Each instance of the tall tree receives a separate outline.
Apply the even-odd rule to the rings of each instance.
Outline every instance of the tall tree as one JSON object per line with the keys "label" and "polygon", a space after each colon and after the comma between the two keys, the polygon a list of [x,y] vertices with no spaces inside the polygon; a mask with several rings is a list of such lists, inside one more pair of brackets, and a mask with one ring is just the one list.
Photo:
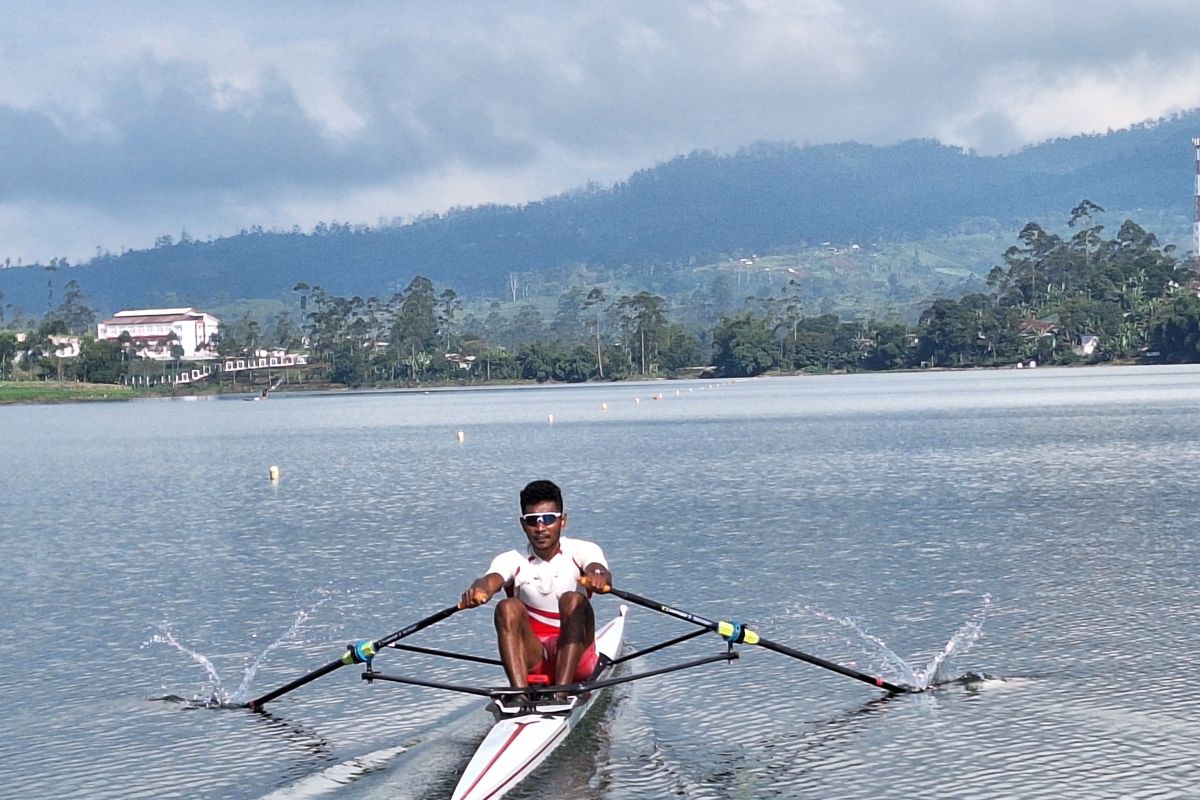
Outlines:
{"label": "tall tree", "polygon": [[463,304],[457,293],[451,288],[446,288],[438,297],[436,309],[437,328],[445,351],[449,352],[453,349],[451,341],[456,329],[456,317],[461,310]]}
{"label": "tall tree", "polygon": [[660,340],[667,323],[665,301],[662,297],[644,291],[632,296],[624,296],[616,303],[620,316],[625,347],[639,367],[640,374],[647,376],[654,368]]}
{"label": "tall tree", "polygon": [[508,337],[514,350],[522,345],[544,340],[546,330],[543,316],[538,307],[532,304],[526,304],[519,309],[510,322]]}
{"label": "tall tree", "polygon": [[1094,224],[1092,219],[1093,213],[1104,213],[1104,209],[1089,200],[1085,199],[1071,210],[1068,221],[1068,227],[1080,229],[1071,237],[1071,248],[1077,254],[1076,259],[1083,261],[1079,283],[1080,290],[1090,296],[1092,292],[1092,282],[1093,254],[1100,241],[1100,236],[1104,225]]}
{"label": "tall tree", "polygon": [[19,347],[16,334],[8,331],[0,331],[0,380],[12,377],[14,361],[19,351]]}
{"label": "tall tree", "polygon": [[431,360],[430,350],[436,346],[438,338],[438,328],[436,314],[436,300],[432,283],[427,277],[415,276],[399,299],[399,305],[392,324],[389,347],[408,363],[411,379],[418,380],[424,368]]}
{"label": "tall tree", "polygon": [[66,333],[77,335],[91,332],[95,324],[95,311],[88,307],[84,301],[87,297],[76,280],[72,279],[65,284],[63,300],[56,308],[49,312],[48,316],[61,320]]}
{"label": "tall tree", "polygon": [[559,296],[554,317],[550,325],[550,329],[561,341],[575,342],[585,335],[586,324],[583,317],[586,302],[583,289],[575,285]]}
{"label": "tall tree", "polygon": [[282,311],[275,318],[270,339],[272,345],[287,350],[293,350],[299,347],[301,342],[301,331],[296,324],[290,312]]}
{"label": "tall tree", "polygon": [[584,311],[588,316],[588,323],[593,333],[595,346],[596,369],[599,378],[604,378],[603,354],[601,341],[602,331],[609,309],[608,301],[602,288],[594,286],[588,293],[583,303]]}
{"label": "tall tree", "polygon": [[1165,361],[1188,363],[1200,362],[1200,299],[1190,294],[1182,294],[1171,301],[1152,325],[1150,332],[1150,348]]}
{"label": "tall tree", "polygon": [[769,324],[765,319],[748,311],[733,317],[724,317],[715,330],[713,336],[714,353],[713,364],[721,370],[723,374],[731,376],[751,376],[760,374],[777,366],[778,351]]}

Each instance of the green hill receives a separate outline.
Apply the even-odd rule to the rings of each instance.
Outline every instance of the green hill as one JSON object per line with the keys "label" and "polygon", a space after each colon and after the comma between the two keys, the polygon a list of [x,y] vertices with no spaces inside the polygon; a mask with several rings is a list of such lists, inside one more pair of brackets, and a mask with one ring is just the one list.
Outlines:
{"label": "green hill", "polygon": [[419,273],[475,302],[553,297],[571,286],[602,284],[655,291],[678,299],[697,292],[764,293],[791,268],[806,275],[812,298],[820,307],[841,314],[911,317],[931,296],[975,290],[1024,222],[1035,219],[1052,228],[1065,221],[1066,211],[1085,197],[1107,208],[1113,221],[1131,217],[1166,241],[1188,250],[1194,174],[1190,138],[1200,132],[1200,111],[1117,132],[1048,142],[1005,157],[985,157],[930,141],[910,141],[883,148],[851,143],[807,147],[760,143],[728,156],[698,151],[640,171],[612,187],[593,186],[520,206],[489,206],[457,209],[390,228],[324,224],[307,233],[252,230],[211,241],[175,241],[165,236],[154,249],[100,256],[80,265],[38,265],[0,270],[0,305],[9,320],[20,310],[40,316],[70,279],[78,282],[93,305],[106,313],[122,307],[189,305],[224,308],[244,297],[293,303],[291,288],[300,280],[340,295],[389,296]]}

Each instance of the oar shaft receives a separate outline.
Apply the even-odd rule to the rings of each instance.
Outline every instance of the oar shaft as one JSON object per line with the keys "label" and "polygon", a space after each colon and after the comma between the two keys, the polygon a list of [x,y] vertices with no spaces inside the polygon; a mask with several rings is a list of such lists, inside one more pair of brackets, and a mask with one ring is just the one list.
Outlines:
{"label": "oar shaft", "polygon": [[[893,693],[900,693],[908,691],[908,689],[823,659],[768,640],[747,629],[744,633],[744,643],[756,645],[861,681]],[[714,621],[617,588],[610,588],[611,593],[628,601],[692,623],[723,635],[735,628],[731,623]]]}
{"label": "oar shaft", "polygon": [[278,697],[321,677],[339,668],[344,665],[340,658],[300,677],[260,697],[246,703],[246,707],[252,710],[260,710],[262,706]]}
{"label": "oar shaft", "polygon": [[[267,703],[287,693],[348,664],[355,663],[355,659],[349,652],[340,658],[298,678],[285,685],[247,703],[246,707],[252,710],[258,710]],[[460,610],[458,604],[441,610],[400,630],[371,643],[369,654],[373,654],[397,641],[445,619]]]}
{"label": "oar shaft", "polygon": [[374,646],[376,651],[445,619],[463,609],[456,605],[452,605],[386,637],[375,641]]}
{"label": "oar shaft", "polygon": [[713,631],[717,631],[718,623],[699,616],[626,591],[612,587],[610,593],[634,603],[689,622]]}
{"label": "oar shaft", "polygon": [[903,693],[909,689],[891,683],[880,678],[868,675],[821,658],[760,637],[756,645],[826,669],[863,682],[892,693]]}

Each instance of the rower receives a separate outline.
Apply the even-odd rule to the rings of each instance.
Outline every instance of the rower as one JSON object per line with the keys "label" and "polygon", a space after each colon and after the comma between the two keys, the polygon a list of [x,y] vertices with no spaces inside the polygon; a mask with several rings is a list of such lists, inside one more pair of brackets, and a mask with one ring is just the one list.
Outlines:
{"label": "rower", "polygon": [[513,549],[496,556],[483,576],[475,580],[462,595],[461,604],[465,609],[485,604],[503,587],[507,596],[497,604],[495,619],[500,657],[512,688],[529,688],[531,674],[558,686],[591,678],[598,659],[594,641],[594,613],[589,599],[593,592],[605,593],[611,589],[612,576],[601,548],[592,542],[562,536],[568,521],[559,487],[548,479],[529,482],[520,493],[520,524],[529,544],[525,553]]}

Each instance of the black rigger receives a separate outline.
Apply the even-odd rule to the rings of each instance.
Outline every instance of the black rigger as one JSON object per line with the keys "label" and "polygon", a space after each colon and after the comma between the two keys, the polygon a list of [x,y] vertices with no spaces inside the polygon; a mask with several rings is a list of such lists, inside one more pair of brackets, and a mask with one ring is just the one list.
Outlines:
{"label": "black rigger", "polygon": [[411,677],[385,674],[372,670],[365,671],[361,677],[368,682],[378,680],[491,697],[499,697],[524,694],[533,692],[540,696],[558,693],[577,695],[598,689],[720,661],[728,662],[739,658],[737,651],[730,651],[640,673],[586,681],[563,685],[534,686],[523,688],[485,688],[440,682]]}

